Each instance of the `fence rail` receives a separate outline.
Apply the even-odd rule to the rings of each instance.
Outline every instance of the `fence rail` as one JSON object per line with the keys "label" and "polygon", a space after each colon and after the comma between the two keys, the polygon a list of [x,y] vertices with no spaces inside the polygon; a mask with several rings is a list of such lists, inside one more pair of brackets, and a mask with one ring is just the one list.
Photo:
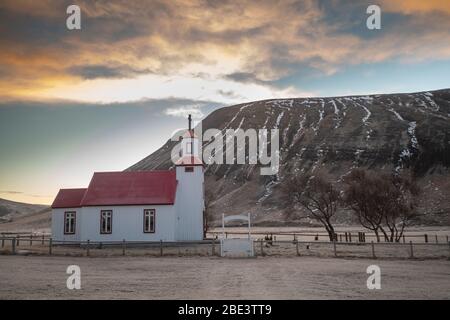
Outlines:
{"label": "fence rail", "polygon": [[[181,255],[195,255],[216,256],[220,251],[220,242],[214,238],[200,241],[178,242],[159,241],[155,242],[131,241],[124,240],[120,241],[60,241],[54,240],[50,237],[40,237],[32,236],[25,238],[16,236],[0,237],[1,247],[0,254],[25,254],[58,255],[94,256],[137,255],[166,256]],[[366,258],[425,258],[443,258],[450,259],[450,242],[432,243],[410,241],[406,243],[400,242],[389,242],[359,241],[355,242],[347,241],[307,241],[295,239],[291,240],[268,240],[262,238],[254,240],[254,251],[257,256],[278,256],[282,255],[293,256],[349,257]]]}
{"label": "fence rail", "polygon": [[[309,238],[314,241],[331,242],[328,233],[317,233],[287,232],[280,231],[282,232],[252,232],[253,237],[263,236],[266,240],[270,239],[277,240],[277,236],[285,239],[290,236],[294,241],[300,238]],[[373,241],[379,243],[386,242],[391,243],[390,239],[381,234],[380,234],[378,240],[376,235],[372,233],[360,232],[335,232],[335,240],[342,243],[349,242],[366,242],[367,239],[373,239]],[[450,235],[443,235],[423,233],[423,234],[403,234],[397,242],[407,243],[414,240],[415,243],[448,243],[450,240]],[[248,232],[234,231],[230,232],[225,232],[225,237],[240,236],[247,236]],[[217,238],[223,233],[218,231],[209,232],[207,233]]]}

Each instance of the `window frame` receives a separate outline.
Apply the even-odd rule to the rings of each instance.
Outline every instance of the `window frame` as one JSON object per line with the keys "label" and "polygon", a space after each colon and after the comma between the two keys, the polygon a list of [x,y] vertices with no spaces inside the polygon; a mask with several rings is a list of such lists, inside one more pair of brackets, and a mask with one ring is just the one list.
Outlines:
{"label": "window frame", "polygon": [[[156,209],[144,209],[143,212],[143,233],[151,233],[149,234],[155,233],[156,227]],[[149,213],[150,211],[149,218],[149,222],[150,226],[149,227],[151,226],[151,219],[153,213],[153,230],[147,230],[146,227],[146,214]]]}
{"label": "window frame", "polygon": [[[100,213],[100,234],[112,234],[113,222],[113,210],[101,210]],[[102,227],[103,213],[110,213],[110,230],[108,231],[104,231]]]}
{"label": "window frame", "polygon": [[[64,214],[64,226],[63,230],[65,235],[72,235],[76,234],[76,211],[65,211]],[[66,229],[66,223],[68,218],[68,214],[73,214],[73,230],[74,231],[70,232],[67,230]]]}

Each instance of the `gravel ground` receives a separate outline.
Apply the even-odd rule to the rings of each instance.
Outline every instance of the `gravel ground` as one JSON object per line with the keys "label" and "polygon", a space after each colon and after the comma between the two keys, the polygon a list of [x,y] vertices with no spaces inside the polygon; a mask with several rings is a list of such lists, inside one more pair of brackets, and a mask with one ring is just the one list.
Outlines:
{"label": "gravel ground", "polygon": [[[23,256],[0,256],[0,299],[450,299],[450,260],[379,260],[303,257],[261,257],[249,259],[225,259],[214,257],[68,257]],[[82,286],[81,290],[67,290],[66,285],[66,269],[68,265],[80,265]],[[366,286],[367,277],[366,268],[372,264],[378,264],[381,269],[381,290],[368,290]]]}

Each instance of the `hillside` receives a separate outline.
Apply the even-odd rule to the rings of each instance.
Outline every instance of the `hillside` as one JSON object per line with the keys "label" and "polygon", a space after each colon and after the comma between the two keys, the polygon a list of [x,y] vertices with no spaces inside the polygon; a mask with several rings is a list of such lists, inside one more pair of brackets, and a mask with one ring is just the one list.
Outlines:
{"label": "hillside", "polygon": [[50,208],[45,205],[40,205],[23,203],[2,199],[0,199],[0,231],[17,231],[34,229],[39,228],[49,228],[50,224]]}
{"label": "hillside", "polygon": [[[281,187],[286,177],[294,173],[305,172],[326,171],[338,181],[353,168],[362,167],[376,170],[393,171],[412,170],[423,188],[420,211],[422,215],[417,224],[450,225],[450,89],[429,92],[326,98],[305,98],[266,100],[226,107],[215,111],[203,120],[203,131],[212,128],[221,129],[280,128],[280,153],[281,159],[279,175],[261,176],[257,165],[220,165],[214,164],[206,166],[206,188],[213,191],[215,195],[213,210],[216,218],[223,214],[251,212],[255,221],[261,224],[278,224],[286,222]],[[127,170],[144,170],[167,169],[173,166],[169,155],[174,142],[169,140],[165,145]],[[350,223],[348,214],[344,212],[338,222]],[[300,221],[307,224],[312,221]]]}

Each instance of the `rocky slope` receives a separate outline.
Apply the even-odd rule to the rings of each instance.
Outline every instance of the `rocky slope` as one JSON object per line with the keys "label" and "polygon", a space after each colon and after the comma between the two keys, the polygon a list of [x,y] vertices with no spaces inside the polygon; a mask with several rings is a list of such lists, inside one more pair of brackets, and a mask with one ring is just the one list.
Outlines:
{"label": "rocky slope", "polygon": [[[259,223],[280,223],[286,220],[281,189],[284,179],[293,173],[326,171],[338,181],[353,168],[358,167],[392,171],[413,170],[424,190],[421,202],[422,219],[417,222],[429,224],[449,224],[450,198],[450,89],[430,92],[327,98],[306,98],[267,100],[237,105],[216,110],[203,120],[203,131],[212,128],[222,129],[275,128],[280,129],[280,152],[281,160],[279,174],[272,176],[261,176],[258,165],[208,165],[206,169],[206,187],[215,193],[213,210],[218,218],[222,213],[233,213],[251,212],[255,221]],[[166,169],[172,167],[170,152],[174,144],[169,140],[164,146],[127,170],[143,170]],[[348,222],[348,215],[341,214],[341,222]]]}

